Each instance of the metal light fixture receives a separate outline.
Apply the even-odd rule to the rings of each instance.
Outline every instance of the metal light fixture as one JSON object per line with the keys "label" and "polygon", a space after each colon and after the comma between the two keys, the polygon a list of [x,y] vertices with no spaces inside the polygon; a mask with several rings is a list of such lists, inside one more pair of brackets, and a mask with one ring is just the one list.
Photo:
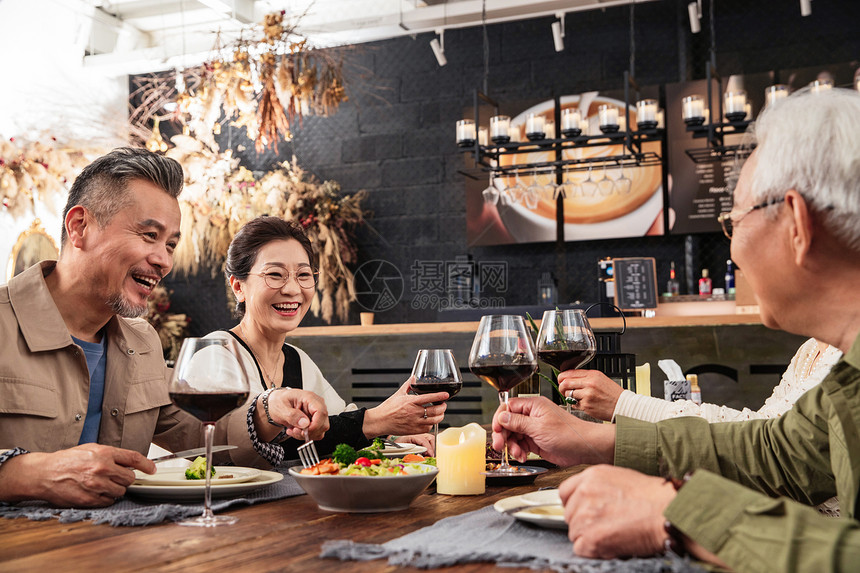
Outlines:
{"label": "metal light fixture", "polygon": [[436,58],[438,65],[441,67],[447,65],[447,60],[444,49],[444,29],[436,31],[438,38],[433,38],[430,43],[430,45]]}
{"label": "metal light fixture", "polygon": [[565,30],[564,19],[565,15],[563,12],[555,14],[557,19],[551,26],[555,50],[557,52],[563,51],[565,47],[564,44]]}
{"label": "metal light fixture", "polygon": [[702,13],[701,0],[699,0],[688,3],[688,10],[691,32],[695,34],[701,32],[701,21]]}

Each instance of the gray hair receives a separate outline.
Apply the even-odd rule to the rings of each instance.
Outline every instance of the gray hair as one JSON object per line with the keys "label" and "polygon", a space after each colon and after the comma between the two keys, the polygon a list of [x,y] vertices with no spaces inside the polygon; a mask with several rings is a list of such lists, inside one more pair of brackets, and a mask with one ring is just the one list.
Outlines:
{"label": "gray hair", "polygon": [[[814,94],[806,88],[768,107],[761,113],[751,131],[756,144],[757,164],[751,180],[751,199],[755,203],[780,199],[792,188],[802,195],[828,231],[845,246],[855,252],[860,251],[860,93],[846,89],[834,89]],[[769,217],[775,217],[776,209],[767,209]]]}
{"label": "gray hair", "polygon": [[[93,214],[99,226],[104,227],[121,210],[133,202],[127,186],[129,181],[139,179],[151,182],[176,199],[182,191],[184,181],[182,168],[178,162],[170,158],[158,155],[142,148],[123,147],[115,149],[109,153],[97,159],[82,170],[71,188],[63,214],[63,222],[71,208],[80,205],[86,208]],[[65,244],[67,236],[64,222],[61,233],[61,247]]]}

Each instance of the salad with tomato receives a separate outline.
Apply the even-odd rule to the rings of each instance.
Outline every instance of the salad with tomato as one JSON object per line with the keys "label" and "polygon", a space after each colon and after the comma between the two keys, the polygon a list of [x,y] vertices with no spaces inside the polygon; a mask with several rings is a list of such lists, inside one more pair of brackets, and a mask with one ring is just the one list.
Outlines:
{"label": "salad with tomato", "polygon": [[380,453],[381,448],[375,449],[371,448],[357,452],[347,444],[338,444],[331,458],[326,459],[315,465],[301,470],[300,474],[311,475],[379,476],[411,475],[430,472],[436,465],[435,458],[427,457],[417,454],[408,454],[401,458],[386,458]]}

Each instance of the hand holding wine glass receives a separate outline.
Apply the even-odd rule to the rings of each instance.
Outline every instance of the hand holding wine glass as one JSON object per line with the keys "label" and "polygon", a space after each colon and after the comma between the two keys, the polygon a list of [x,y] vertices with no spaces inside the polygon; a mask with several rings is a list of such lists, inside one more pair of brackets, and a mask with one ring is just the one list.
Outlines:
{"label": "hand holding wine glass", "polygon": [[[488,315],[481,318],[469,357],[469,367],[474,374],[498,390],[501,404],[507,408],[510,390],[531,376],[537,370],[537,359],[532,339],[521,316],[505,315]],[[496,471],[509,474],[512,470],[509,463],[507,446],[505,446],[502,463]]]}
{"label": "hand holding wine glass", "polygon": [[[561,372],[578,368],[590,361],[596,353],[596,340],[584,311],[579,309],[566,309],[564,310],[549,310],[544,312],[537,339],[537,351],[540,359]],[[569,414],[571,407],[571,403],[566,401],[566,406]]]}
{"label": "hand holding wine glass", "polygon": [[[423,349],[418,352],[412,372],[413,380],[411,384],[411,390],[417,394],[421,395],[439,392],[448,392],[448,399],[455,396],[462,388],[463,383],[460,371],[451,349]],[[434,440],[438,435],[438,422],[433,427]],[[435,406],[444,403],[444,401],[430,403]]]}
{"label": "hand holding wine glass", "polygon": [[249,394],[249,382],[236,343],[231,339],[188,338],[184,340],[168,387],[171,400],[176,406],[197,418],[203,423],[206,452],[204,511],[202,516],[180,522],[178,524],[209,527],[235,523],[237,518],[230,516],[215,516],[211,509],[211,487],[212,445],[215,422],[246,402]]}

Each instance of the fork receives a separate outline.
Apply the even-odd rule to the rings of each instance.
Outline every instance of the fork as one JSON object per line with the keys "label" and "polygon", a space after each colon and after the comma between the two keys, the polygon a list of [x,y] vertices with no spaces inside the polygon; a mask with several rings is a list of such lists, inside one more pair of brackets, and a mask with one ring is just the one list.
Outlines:
{"label": "fork", "polygon": [[321,462],[313,440],[309,439],[309,434],[306,428],[304,432],[305,443],[297,448],[298,455],[302,464],[303,468],[309,468]]}

